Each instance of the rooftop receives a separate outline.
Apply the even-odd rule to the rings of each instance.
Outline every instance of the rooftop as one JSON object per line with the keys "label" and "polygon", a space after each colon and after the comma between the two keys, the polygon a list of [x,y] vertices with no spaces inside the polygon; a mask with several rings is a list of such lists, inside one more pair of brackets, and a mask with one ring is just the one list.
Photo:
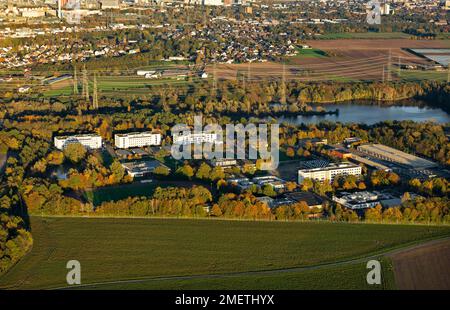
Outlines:
{"label": "rooftop", "polygon": [[148,131],[144,132],[132,132],[128,133],[116,134],[117,137],[131,137],[136,136],[153,135],[157,134],[159,133],[155,133]]}
{"label": "rooftop", "polygon": [[428,160],[418,157],[414,155],[403,152],[394,148],[392,148],[382,144],[368,144],[364,145],[358,146],[358,150],[369,153],[373,153],[378,154],[381,156],[386,157],[390,159],[395,162],[396,162],[417,168],[427,168],[431,167],[436,166],[436,164]]}

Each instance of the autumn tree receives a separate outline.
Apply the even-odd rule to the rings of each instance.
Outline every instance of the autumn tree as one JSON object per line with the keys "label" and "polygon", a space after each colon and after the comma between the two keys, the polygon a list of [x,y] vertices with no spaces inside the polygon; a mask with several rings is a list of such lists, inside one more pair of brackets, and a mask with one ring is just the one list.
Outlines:
{"label": "autumn tree", "polygon": [[64,156],[73,163],[79,163],[84,157],[85,159],[86,153],[87,153],[85,148],[82,144],[78,143],[72,143],[66,146],[64,150]]}

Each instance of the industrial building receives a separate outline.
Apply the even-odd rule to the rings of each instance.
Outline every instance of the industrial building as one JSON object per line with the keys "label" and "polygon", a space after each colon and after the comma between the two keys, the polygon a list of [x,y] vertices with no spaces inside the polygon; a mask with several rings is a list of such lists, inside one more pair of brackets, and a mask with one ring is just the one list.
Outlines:
{"label": "industrial building", "polygon": [[331,163],[325,167],[308,169],[302,169],[298,170],[298,183],[302,183],[304,179],[308,178],[310,179],[322,181],[327,180],[332,181],[336,175],[354,175],[358,176],[361,175],[362,170],[361,166],[356,165],[351,163],[343,163],[337,164]]}
{"label": "industrial building", "polygon": [[340,204],[345,207],[353,210],[362,209],[372,208],[378,205],[385,207],[390,207],[402,204],[401,203],[401,198],[395,197],[388,193],[383,193],[376,191],[371,192],[367,191],[360,191],[362,192],[349,193],[343,192],[336,196],[333,196],[332,200]]}
{"label": "industrial building", "polygon": [[247,178],[237,178],[227,179],[228,184],[231,184],[236,186],[242,191],[246,190],[254,186],[261,189],[263,186],[268,185],[272,186],[275,191],[280,191],[285,189],[285,181],[275,176],[271,175],[267,176],[255,177],[251,181]]}
{"label": "industrial building", "polygon": [[367,144],[365,145],[358,146],[358,151],[377,158],[387,161],[392,162],[409,167],[416,169],[423,169],[435,167],[438,165],[425,159],[409,154],[387,146],[380,144]]}
{"label": "industrial building", "polygon": [[147,132],[132,132],[134,133],[115,134],[115,146],[118,148],[124,148],[139,147],[161,145],[161,134],[157,133]]}
{"label": "industrial building", "polygon": [[391,168],[387,166],[374,161],[363,157],[356,154],[352,154],[352,161],[354,161],[358,163],[361,163],[369,167],[377,170],[392,171],[392,169]]}
{"label": "industrial building", "polygon": [[156,160],[151,160],[149,161],[143,161],[131,162],[123,163],[122,165],[123,167],[131,177],[142,177],[147,175],[153,172],[157,167],[161,166],[165,167],[170,170],[170,169],[158,161]]}
{"label": "industrial building", "polygon": [[257,186],[261,188],[266,185],[270,185],[271,186],[276,190],[282,190],[285,188],[285,184],[284,180],[272,175],[268,175],[270,176],[253,177],[252,182],[256,184]]}
{"label": "industrial building", "polygon": [[85,134],[85,135],[63,136],[59,136],[54,138],[54,144],[56,148],[62,150],[68,146],[69,144],[78,143],[89,149],[98,149],[102,147],[102,139],[99,135],[93,134]]}
{"label": "industrial building", "polygon": [[305,202],[308,206],[310,208],[317,208],[321,209],[324,201],[324,199],[316,194],[311,192],[301,191],[303,192],[293,192],[283,195],[287,198],[296,202],[301,202],[301,201]]}

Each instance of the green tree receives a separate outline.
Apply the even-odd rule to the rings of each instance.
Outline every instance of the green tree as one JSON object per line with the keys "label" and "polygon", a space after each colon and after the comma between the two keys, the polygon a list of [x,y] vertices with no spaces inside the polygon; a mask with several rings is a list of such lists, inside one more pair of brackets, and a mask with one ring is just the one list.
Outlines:
{"label": "green tree", "polygon": [[177,174],[184,176],[190,179],[194,176],[194,169],[188,164],[186,164],[181,167],[177,169]]}
{"label": "green tree", "polygon": [[163,166],[159,166],[157,167],[153,170],[153,174],[160,176],[168,176],[170,174],[170,170],[167,167]]}
{"label": "green tree", "polygon": [[116,182],[120,182],[123,178],[125,174],[125,170],[122,165],[119,161],[115,160],[110,166],[110,169],[116,181]]}

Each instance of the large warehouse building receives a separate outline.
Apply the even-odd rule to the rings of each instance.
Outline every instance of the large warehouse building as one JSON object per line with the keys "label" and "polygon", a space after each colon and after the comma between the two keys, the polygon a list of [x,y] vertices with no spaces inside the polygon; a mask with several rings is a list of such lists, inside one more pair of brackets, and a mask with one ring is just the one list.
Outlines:
{"label": "large warehouse building", "polygon": [[54,138],[54,144],[56,148],[62,150],[68,146],[69,144],[78,143],[89,149],[98,149],[102,147],[102,139],[99,135],[93,134],[85,134],[85,135],[63,136],[59,136]]}
{"label": "large warehouse building", "polygon": [[358,146],[358,150],[370,156],[381,159],[387,161],[396,163],[417,169],[423,169],[435,167],[438,165],[425,159],[409,154],[387,146],[380,144],[367,144],[365,145]]}
{"label": "large warehouse building", "polygon": [[134,133],[115,134],[115,146],[118,148],[143,147],[146,146],[153,146],[161,144],[161,134],[157,133],[145,132],[132,132]]}

